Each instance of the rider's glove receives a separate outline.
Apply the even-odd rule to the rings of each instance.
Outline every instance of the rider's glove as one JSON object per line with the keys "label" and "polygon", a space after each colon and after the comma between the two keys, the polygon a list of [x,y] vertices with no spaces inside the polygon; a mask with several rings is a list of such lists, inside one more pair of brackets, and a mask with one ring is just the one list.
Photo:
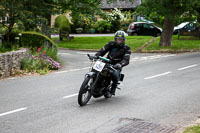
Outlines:
{"label": "rider's glove", "polygon": [[90,59],[93,60],[97,60],[98,58],[98,56],[90,56]]}
{"label": "rider's glove", "polygon": [[113,66],[115,69],[122,69],[122,65],[118,63]]}

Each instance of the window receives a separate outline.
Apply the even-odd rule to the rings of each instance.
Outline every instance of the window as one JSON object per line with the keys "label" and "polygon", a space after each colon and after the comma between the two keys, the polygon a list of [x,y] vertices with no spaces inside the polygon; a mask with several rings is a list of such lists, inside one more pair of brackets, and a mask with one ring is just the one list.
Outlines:
{"label": "window", "polygon": [[140,30],[140,29],[142,25],[143,24],[136,24],[135,27],[136,30]]}
{"label": "window", "polygon": [[153,25],[143,24],[144,28],[147,29],[153,29],[155,27],[151,26]]}

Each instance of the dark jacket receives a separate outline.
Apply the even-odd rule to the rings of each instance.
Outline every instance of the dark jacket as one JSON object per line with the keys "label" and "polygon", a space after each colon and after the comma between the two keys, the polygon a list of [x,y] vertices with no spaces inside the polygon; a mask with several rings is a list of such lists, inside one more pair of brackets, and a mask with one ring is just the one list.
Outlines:
{"label": "dark jacket", "polygon": [[102,49],[95,54],[97,56],[103,56],[108,52],[109,52],[107,56],[107,58],[111,60],[111,64],[115,64],[119,63],[123,66],[125,66],[129,64],[130,57],[131,53],[130,47],[127,45],[126,44],[122,46],[118,46],[114,41],[111,41],[105,45]]}

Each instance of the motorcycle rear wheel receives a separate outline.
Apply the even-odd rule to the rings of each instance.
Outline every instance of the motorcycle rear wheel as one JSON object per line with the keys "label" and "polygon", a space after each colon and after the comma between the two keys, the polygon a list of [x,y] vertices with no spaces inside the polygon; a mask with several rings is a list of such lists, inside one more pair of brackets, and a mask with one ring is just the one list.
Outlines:
{"label": "motorcycle rear wheel", "polygon": [[91,90],[91,88],[90,88],[93,82],[93,78],[91,77],[86,77],[83,82],[79,91],[78,98],[78,103],[81,107],[82,106],[86,105],[89,101],[92,95]]}

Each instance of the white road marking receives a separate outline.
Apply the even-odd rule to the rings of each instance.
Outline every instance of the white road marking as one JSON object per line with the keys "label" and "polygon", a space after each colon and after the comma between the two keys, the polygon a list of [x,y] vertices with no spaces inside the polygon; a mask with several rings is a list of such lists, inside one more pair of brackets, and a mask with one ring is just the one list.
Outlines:
{"label": "white road marking", "polygon": [[149,56],[139,57],[135,57],[130,59],[130,62],[135,61],[140,61],[152,59],[162,58],[167,57],[176,56],[176,54],[171,54],[167,55],[155,55]]}
{"label": "white road marking", "polygon": [[55,72],[55,74],[57,74],[69,72],[70,71],[62,71],[58,72]]}
{"label": "white road marking", "polygon": [[78,95],[78,93],[77,93],[75,94],[74,94],[62,97],[62,98],[67,99],[65,98],[70,98]]}
{"label": "white road marking", "polygon": [[176,56],[176,54],[171,54],[169,55],[165,55],[161,57],[167,57]]}
{"label": "white road marking", "polygon": [[0,114],[0,117],[3,116],[14,113],[28,109],[26,108],[20,108],[12,111],[11,111],[3,113]]}
{"label": "white road marking", "polygon": [[79,69],[74,69],[66,71],[55,72],[55,74],[58,74],[70,72],[78,71],[84,69],[82,70],[87,69],[89,69],[91,67],[87,67]]}
{"label": "white road marking", "polygon": [[183,70],[194,67],[198,66],[199,65],[196,64],[192,65],[184,67],[178,69],[176,69],[180,71]]}
{"label": "white road marking", "polygon": [[68,70],[71,72],[78,71],[82,69],[71,69],[73,70]]}
{"label": "white road marking", "polygon": [[154,59],[164,57],[161,55],[157,55],[153,56],[149,56],[149,59]]}
{"label": "white road marking", "polygon": [[84,69],[82,70],[88,69],[91,67],[86,67],[81,69]]}
{"label": "white road marking", "polygon": [[64,55],[72,55],[69,53],[59,53],[57,54]]}
{"label": "white road marking", "polygon": [[145,79],[150,79],[162,76],[172,73],[173,72],[168,71],[170,72],[167,72],[159,74],[152,76],[144,78]]}
{"label": "white road marking", "polygon": [[77,54],[81,54],[85,55],[89,54],[92,55],[96,53],[92,53],[80,52],[76,52]]}

